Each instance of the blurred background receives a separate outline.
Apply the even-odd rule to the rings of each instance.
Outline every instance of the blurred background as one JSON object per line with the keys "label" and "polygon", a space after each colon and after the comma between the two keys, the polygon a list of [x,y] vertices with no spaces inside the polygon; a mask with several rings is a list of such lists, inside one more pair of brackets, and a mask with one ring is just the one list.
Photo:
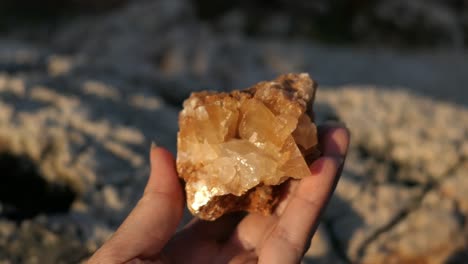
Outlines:
{"label": "blurred background", "polygon": [[320,84],[316,105],[317,121],[338,120],[346,123],[352,132],[352,145],[343,176],[303,263],[468,263],[468,0],[256,0],[226,1],[204,0],[67,0],[0,0],[0,263],[81,263],[112,234],[140,197],[148,174],[148,151],[152,140],[176,153],[177,115],[183,101],[192,91],[243,88],[286,72],[308,72]]}

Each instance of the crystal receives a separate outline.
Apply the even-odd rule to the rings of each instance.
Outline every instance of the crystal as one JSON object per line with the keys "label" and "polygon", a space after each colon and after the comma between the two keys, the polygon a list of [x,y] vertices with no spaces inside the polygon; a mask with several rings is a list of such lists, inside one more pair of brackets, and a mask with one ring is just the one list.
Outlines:
{"label": "crystal", "polygon": [[317,142],[317,130],[312,117],[312,105],[315,94],[316,85],[305,72],[300,74],[285,74],[272,81],[259,83],[245,90],[236,90],[229,93],[204,92],[193,93],[184,103],[179,118],[177,169],[180,177],[184,180],[188,207],[195,216],[207,220],[214,220],[226,213],[237,211],[244,211],[270,214],[278,203],[282,185],[289,179],[300,179],[311,175],[307,164],[318,157]]}

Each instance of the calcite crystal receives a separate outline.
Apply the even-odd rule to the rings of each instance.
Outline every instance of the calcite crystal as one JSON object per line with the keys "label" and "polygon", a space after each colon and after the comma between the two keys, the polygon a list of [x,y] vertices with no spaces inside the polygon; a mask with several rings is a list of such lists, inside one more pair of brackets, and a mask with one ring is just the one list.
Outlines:
{"label": "calcite crystal", "polygon": [[312,105],[315,94],[316,85],[306,73],[281,75],[273,81],[261,82],[245,90],[228,93],[204,92],[193,93],[184,103],[184,107],[179,116],[178,150],[177,157],[177,169],[180,176],[185,182],[186,197],[189,210],[201,219],[214,220],[226,213],[236,211],[244,211],[268,214],[276,207],[281,194],[281,185],[290,178],[300,179],[310,174],[308,163],[318,157],[316,127],[313,122]]}

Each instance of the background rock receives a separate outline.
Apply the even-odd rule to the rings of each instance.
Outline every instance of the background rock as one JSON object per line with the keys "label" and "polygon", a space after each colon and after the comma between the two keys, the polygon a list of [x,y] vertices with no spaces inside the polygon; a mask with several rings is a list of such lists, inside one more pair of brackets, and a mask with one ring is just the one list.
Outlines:
{"label": "background rock", "polygon": [[[363,1],[353,0],[317,0],[313,1],[301,0],[288,1],[284,0],[269,1],[267,6],[263,0],[247,1],[221,4],[211,0],[194,0],[195,6],[199,15],[206,20],[214,22],[220,29],[225,29],[226,25],[235,26],[238,30],[251,34],[268,36],[297,37],[304,37],[332,43],[355,42],[364,43],[373,45],[377,44],[406,46],[449,46],[459,48],[466,46],[467,34],[466,12],[468,8],[468,3],[463,0],[421,0],[409,1],[367,0]],[[233,23],[234,16],[237,22]]]}
{"label": "background rock", "polygon": [[[309,263],[460,263],[465,259],[468,207],[466,193],[467,184],[468,132],[467,56],[464,51],[442,50],[405,51],[383,48],[326,46],[304,39],[285,37],[294,25],[290,15],[301,10],[319,15],[334,14],[345,1],[314,1],[310,7],[303,1],[274,1],[276,6],[258,25],[258,32],[253,37],[244,31],[250,6],[233,9],[209,20],[201,20],[197,11],[201,3],[181,0],[153,1],[142,0],[115,7],[106,13],[90,14],[76,13],[71,18],[12,27],[0,34],[0,168],[16,172],[1,180],[0,189],[13,190],[15,194],[5,198],[4,191],[0,192],[0,263],[59,263],[83,261],[106,240],[129,212],[141,195],[148,172],[147,153],[152,140],[174,152],[177,127],[176,119],[181,103],[191,91],[204,89],[223,90],[242,88],[284,72],[309,72],[320,84],[317,106],[317,121],[338,120],[346,123],[352,132],[352,144],[343,176],[304,262]],[[353,10],[350,36],[363,36],[362,40],[407,42],[404,32],[411,32],[412,22],[391,14],[402,12],[410,18],[419,13],[429,27],[423,27],[421,41],[430,36],[438,44],[458,46],[465,13],[464,1],[363,1],[373,6],[369,14],[360,9]],[[40,183],[42,194],[27,193],[17,179]],[[391,33],[383,31],[375,19],[385,24],[399,23]],[[56,197],[69,196],[70,202],[57,210]],[[40,206],[29,206],[20,200],[41,201],[37,196],[46,197]],[[287,4],[287,14],[275,12]],[[264,25],[283,25],[273,28]]]}

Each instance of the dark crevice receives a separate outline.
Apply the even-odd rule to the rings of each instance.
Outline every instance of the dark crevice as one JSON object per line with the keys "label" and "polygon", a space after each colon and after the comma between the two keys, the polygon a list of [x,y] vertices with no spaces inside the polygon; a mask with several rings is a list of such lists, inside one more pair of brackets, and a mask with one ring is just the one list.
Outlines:
{"label": "dark crevice", "polygon": [[455,200],[453,203],[454,203],[455,214],[460,226],[463,226],[464,228],[468,227],[467,224],[467,216],[466,216],[461,208],[460,201]]}
{"label": "dark crevice", "polygon": [[358,259],[361,260],[365,254],[369,246],[375,241],[382,235],[390,231],[397,225],[406,219],[411,213],[420,208],[421,204],[425,197],[430,191],[434,190],[439,187],[442,182],[454,176],[456,171],[466,160],[462,159],[446,173],[447,176],[437,180],[432,180],[425,184],[423,188],[421,193],[406,205],[406,207],[395,216],[387,223],[378,229],[371,235],[366,239],[362,243],[357,252]]}
{"label": "dark crevice", "polygon": [[40,214],[49,214],[66,213],[77,196],[77,194],[70,185],[48,182],[41,174],[37,165],[33,160],[26,156],[22,155],[14,155],[10,153],[0,153],[0,171],[1,175],[0,192],[0,203],[2,206],[0,213],[0,217],[5,217],[11,220],[20,221],[31,218]]}
{"label": "dark crevice", "polygon": [[381,227],[376,230],[372,235],[365,239],[360,247],[357,252],[358,259],[361,259],[365,254],[369,246],[383,234],[389,231],[398,224],[404,220],[408,217],[410,213],[419,207],[420,203],[428,191],[432,189],[427,187],[423,191],[419,196],[412,201],[401,211],[392,219],[388,223]]}
{"label": "dark crevice", "polygon": [[382,174],[381,168],[385,168],[384,175],[386,176],[378,178],[372,176],[370,180],[371,185],[379,185],[383,179],[385,184],[391,183],[405,188],[424,188],[425,184],[426,183],[410,178],[404,176],[408,173],[411,173],[411,168],[404,164],[400,164],[390,157],[383,153],[392,153],[392,147],[390,146],[380,153],[380,152],[371,151],[364,146],[360,145],[357,148],[357,152],[360,159],[365,160],[371,160],[373,164],[372,168],[367,175],[377,175]]}

